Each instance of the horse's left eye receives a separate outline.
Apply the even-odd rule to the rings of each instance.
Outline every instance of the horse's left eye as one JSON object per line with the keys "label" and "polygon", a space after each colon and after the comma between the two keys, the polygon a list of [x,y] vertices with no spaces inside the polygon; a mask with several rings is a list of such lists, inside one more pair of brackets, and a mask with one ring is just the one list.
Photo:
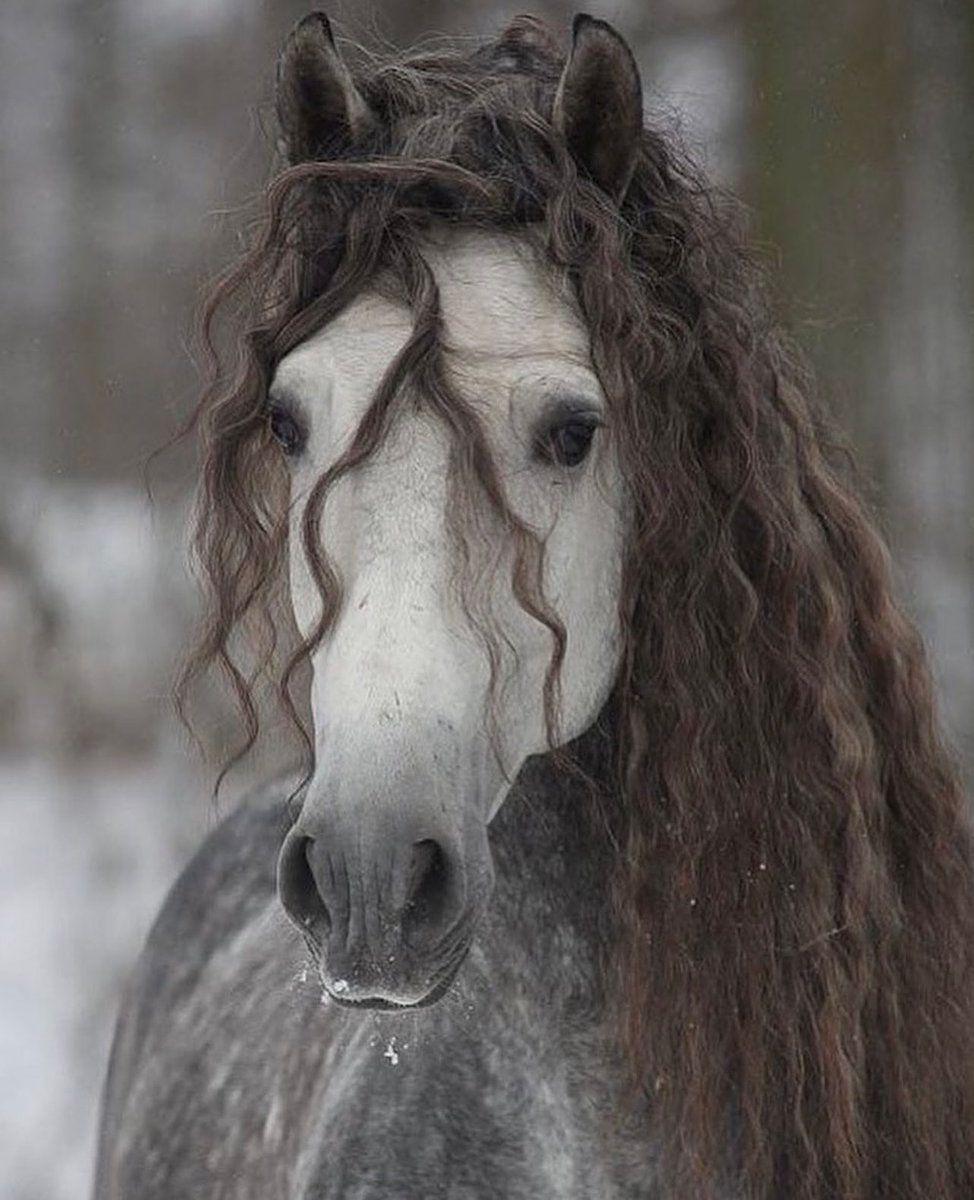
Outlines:
{"label": "horse's left eye", "polygon": [[588,454],[598,422],[591,419],[575,417],[557,424],[547,430],[537,443],[537,451],[542,460],[565,466],[572,467],[579,465]]}
{"label": "horse's left eye", "polygon": [[268,426],[272,435],[281,447],[286,456],[293,456],[300,452],[306,440],[304,431],[291,413],[281,405],[272,403],[268,410]]}

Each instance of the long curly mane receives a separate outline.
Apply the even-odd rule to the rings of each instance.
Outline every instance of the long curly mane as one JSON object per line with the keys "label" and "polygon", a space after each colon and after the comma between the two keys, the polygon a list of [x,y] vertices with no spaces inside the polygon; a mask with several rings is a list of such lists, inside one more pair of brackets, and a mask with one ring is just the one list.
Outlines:
{"label": "long curly mane", "polygon": [[[823,1200],[967,1200],[974,1195],[974,878],[971,832],[958,776],[938,732],[931,684],[918,635],[893,598],[886,549],[861,501],[799,359],[773,321],[760,268],[748,249],[738,208],[706,183],[661,129],[645,128],[633,180],[619,206],[579,173],[549,120],[564,55],[539,24],[520,20],[491,45],[421,49],[397,57],[363,58],[353,71],[358,89],[383,120],[355,152],[319,145],[272,180],[250,250],[217,284],[203,317],[211,374],[196,415],[204,452],[196,547],[213,605],[184,684],[215,660],[228,672],[245,719],[246,750],[260,731],[252,678],[272,660],[286,537],[286,489],[267,430],[266,389],[276,362],[383,271],[416,314],[415,333],[388,376],[386,402],[407,374],[437,399],[482,497],[507,511],[482,438],[448,386],[436,290],[415,246],[430,219],[518,231],[570,282],[587,325],[633,510],[619,611],[625,646],[614,703],[623,832],[615,884],[620,939],[612,951],[611,993],[624,1053],[659,1140],[672,1195]],[[326,601],[318,639],[334,614],[334,592],[311,515],[304,534]],[[372,451],[383,430],[380,411],[316,491]],[[240,659],[236,631],[250,623],[260,636],[257,658]],[[282,664],[284,704],[294,711],[287,685],[315,638]],[[214,348],[219,315],[226,314],[232,361]]]}

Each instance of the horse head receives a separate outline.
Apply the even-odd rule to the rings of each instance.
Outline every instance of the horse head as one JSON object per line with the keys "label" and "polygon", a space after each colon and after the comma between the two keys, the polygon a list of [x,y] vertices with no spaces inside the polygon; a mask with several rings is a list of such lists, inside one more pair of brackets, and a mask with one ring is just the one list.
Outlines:
{"label": "horse head", "polygon": [[[269,390],[270,419],[291,475],[290,578],[295,617],[311,651],[315,768],[279,863],[279,891],[287,912],[320,953],[324,984],[340,1003],[413,1006],[441,996],[459,967],[492,888],[489,824],[526,758],[562,744],[590,727],[609,695],[620,661],[618,606],[625,506],[607,398],[592,359],[589,331],[566,279],[520,231],[436,216],[401,220],[401,238],[344,307],[278,361]],[[628,46],[600,20],[576,21],[573,50],[558,75],[529,22],[509,30],[499,44],[494,87],[510,87],[511,78],[545,79],[525,117],[551,147],[560,144],[611,206],[631,177],[642,122],[639,78]],[[288,158],[299,164],[311,153],[335,164],[398,151],[408,167],[435,137],[459,150],[473,136],[480,98],[461,94],[424,130],[422,113],[382,110],[359,91],[339,56],[327,20],[315,14],[296,27],[280,63],[277,99]],[[547,75],[521,73],[528,54],[549,64]]]}

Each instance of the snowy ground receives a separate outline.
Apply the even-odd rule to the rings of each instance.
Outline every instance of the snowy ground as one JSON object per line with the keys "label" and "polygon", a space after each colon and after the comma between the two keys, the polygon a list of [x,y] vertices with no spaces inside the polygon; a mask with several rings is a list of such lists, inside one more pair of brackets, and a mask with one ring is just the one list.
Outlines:
{"label": "snowy ground", "polygon": [[203,787],[189,770],[153,761],[61,767],[35,759],[0,758],[0,1194],[7,1200],[83,1200],[89,1194],[99,1089],[105,1066],[120,984],[134,959],[167,887],[212,818]]}
{"label": "snowy ground", "polygon": [[[0,471],[0,1200],[86,1200],[90,1190],[97,1105],[120,990],[168,886],[217,814],[210,800],[212,778],[188,752],[184,734],[176,726],[168,699],[174,670],[187,639],[193,600],[180,549],[185,512],[150,506],[137,487],[68,484]],[[203,699],[202,728],[211,729],[217,720]]]}

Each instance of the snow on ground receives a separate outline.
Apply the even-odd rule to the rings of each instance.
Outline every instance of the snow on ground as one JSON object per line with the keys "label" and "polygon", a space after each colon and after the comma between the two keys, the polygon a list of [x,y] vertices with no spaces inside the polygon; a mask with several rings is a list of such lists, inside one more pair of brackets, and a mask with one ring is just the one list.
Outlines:
{"label": "snow on ground", "polygon": [[204,789],[189,771],[157,760],[61,766],[37,758],[0,758],[0,1128],[0,1194],[7,1200],[84,1200],[90,1189],[99,1090],[106,1063],[119,989],[168,886],[209,823],[209,808]]}

